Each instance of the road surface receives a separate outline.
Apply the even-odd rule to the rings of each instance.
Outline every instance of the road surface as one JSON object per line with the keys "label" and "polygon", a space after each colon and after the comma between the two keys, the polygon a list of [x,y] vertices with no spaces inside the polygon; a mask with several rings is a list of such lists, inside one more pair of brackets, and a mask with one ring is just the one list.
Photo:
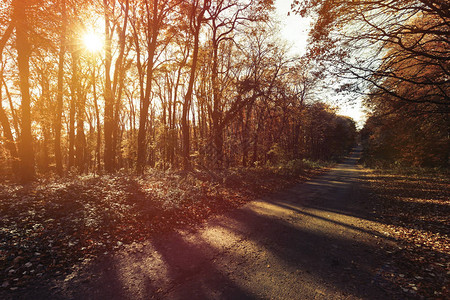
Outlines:
{"label": "road surface", "polygon": [[380,275],[388,256],[380,245],[390,242],[369,229],[374,223],[365,218],[364,202],[357,187],[356,180],[362,170],[357,164],[361,149],[356,149],[349,158],[322,176],[261,200],[252,202],[237,210],[213,218],[193,231],[177,232],[140,244],[127,245],[113,255],[73,273],[61,283],[62,289],[57,293],[64,298],[83,299],[388,299],[392,297],[384,292],[389,283],[384,281]]}

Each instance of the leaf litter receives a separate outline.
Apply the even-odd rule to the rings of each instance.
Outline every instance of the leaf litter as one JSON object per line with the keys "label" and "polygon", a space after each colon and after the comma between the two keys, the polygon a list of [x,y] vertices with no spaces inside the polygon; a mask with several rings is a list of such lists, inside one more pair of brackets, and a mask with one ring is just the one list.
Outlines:
{"label": "leaf litter", "polygon": [[205,221],[209,217],[240,206],[257,197],[286,187],[296,182],[303,181],[324,171],[326,169],[309,169],[294,178],[263,170],[230,170],[213,173],[196,171],[188,173],[155,171],[141,176],[120,173],[113,175],[94,176],[90,175],[56,179],[40,179],[36,182],[28,185],[0,184],[0,299],[2,294],[30,291],[34,288],[71,273],[71,269],[78,263],[88,261],[111,252],[127,244],[143,242],[153,236],[175,230],[194,226]]}
{"label": "leaf litter", "polygon": [[390,256],[390,262],[395,268],[388,268],[382,271],[384,278],[394,282],[411,298],[426,299],[449,299],[450,291],[450,182],[449,175],[445,173],[415,174],[401,174],[378,170],[371,170],[360,179],[362,185],[368,192],[366,205],[373,206],[371,217],[377,221],[377,228],[371,228],[397,240],[398,248],[387,252]]}

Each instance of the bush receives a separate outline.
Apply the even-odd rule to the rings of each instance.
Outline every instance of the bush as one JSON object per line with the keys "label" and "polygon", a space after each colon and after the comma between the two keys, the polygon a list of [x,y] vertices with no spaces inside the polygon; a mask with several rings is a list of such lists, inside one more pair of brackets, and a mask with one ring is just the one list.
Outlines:
{"label": "bush", "polygon": [[295,159],[286,162],[280,163],[276,166],[272,167],[273,172],[278,175],[287,176],[298,176],[303,174],[308,170],[321,168],[328,167],[333,163],[319,160],[315,161],[304,159]]}

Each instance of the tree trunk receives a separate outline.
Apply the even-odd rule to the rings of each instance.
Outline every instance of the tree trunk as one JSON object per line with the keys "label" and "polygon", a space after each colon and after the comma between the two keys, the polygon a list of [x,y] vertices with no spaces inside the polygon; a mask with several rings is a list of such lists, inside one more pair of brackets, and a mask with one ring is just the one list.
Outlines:
{"label": "tree trunk", "polygon": [[194,43],[193,56],[192,60],[189,80],[188,87],[185,97],[182,109],[182,118],[181,122],[182,128],[182,147],[183,166],[184,170],[191,170],[190,151],[190,131],[188,117],[189,112],[192,99],[193,89],[198,61],[199,42],[199,38],[201,26],[204,21],[204,14],[207,8],[207,0],[204,1],[204,6],[198,16],[195,16],[194,26],[192,27],[194,38]]}
{"label": "tree trunk", "polygon": [[251,112],[251,105],[249,105],[246,110],[246,111],[243,112],[242,129],[242,145],[243,149],[242,160],[242,166],[247,168],[248,164],[248,157],[250,144],[249,139],[249,127]]}
{"label": "tree trunk", "polygon": [[104,164],[106,172],[111,172],[114,170],[113,143],[113,129],[114,125],[113,122],[114,116],[113,99],[111,77],[111,63],[112,59],[111,46],[112,40],[110,29],[110,19],[108,10],[109,8],[109,0],[104,0],[105,18],[105,103],[104,126],[104,138],[105,142],[104,157]]}
{"label": "tree trunk", "polygon": [[34,179],[35,171],[33,145],[33,139],[31,129],[31,101],[29,89],[29,59],[31,50],[28,38],[28,27],[26,11],[28,1],[24,0],[16,0],[13,2],[16,27],[16,38],[17,58],[19,73],[19,82],[22,101],[21,100],[22,118],[21,123],[22,127],[21,132],[19,153],[20,157],[21,178],[22,182],[28,182]]}
{"label": "tree trunk", "polygon": [[[1,105],[1,98],[0,100],[0,122],[2,126],[5,139],[5,145],[9,152],[11,156],[12,162],[12,170],[15,175],[18,175],[18,170],[19,172],[17,161],[18,163],[18,154],[10,126],[8,118],[6,114],[6,113]],[[1,94],[1,83],[0,85],[0,96]]]}
{"label": "tree trunk", "polygon": [[[82,95],[80,91],[80,85],[77,81],[75,88],[74,86],[77,102],[76,104],[77,108],[77,114],[76,112],[77,117],[76,128],[77,126],[76,135],[76,167],[81,175],[85,170],[85,146],[86,142],[85,141],[84,125],[85,119],[84,121],[85,111],[85,95]],[[78,57],[75,58],[78,64]],[[78,79],[78,74],[75,75]]]}
{"label": "tree trunk", "polygon": [[64,64],[64,60],[66,48],[65,44],[66,26],[67,19],[66,14],[66,9],[65,0],[62,0],[61,3],[62,23],[60,41],[60,47],[58,67],[57,97],[56,111],[55,126],[55,156],[56,170],[57,174],[61,176],[63,173],[63,169],[61,147],[61,120],[63,108],[63,94]]}
{"label": "tree trunk", "polygon": [[49,168],[49,149],[50,135],[51,137],[50,131],[48,126],[44,126],[44,128],[42,130],[43,137],[42,146],[42,172],[44,173],[48,172]]}
{"label": "tree trunk", "polygon": [[[145,79],[145,88],[142,92],[143,86],[143,82],[141,82],[141,94],[139,123],[138,136],[137,164],[136,169],[137,173],[142,173],[144,171],[147,161],[147,151],[146,135],[148,131],[147,126],[148,113],[150,102],[154,69],[154,58],[157,45],[157,41],[162,24],[160,24],[164,12],[159,10],[160,1],[154,0],[151,16],[148,17],[148,31],[149,39],[147,47],[147,63],[145,75],[140,74],[141,81]],[[138,67],[139,68],[143,74],[142,67]],[[146,14],[150,14],[149,8]]]}
{"label": "tree trunk", "polygon": [[96,150],[96,164],[97,172],[101,173],[101,133],[100,114],[98,105],[98,101],[96,87],[96,77],[95,62],[93,65],[93,71],[92,77],[93,75],[92,81],[93,79],[93,91],[94,105],[96,117],[97,129]]}
{"label": "tree trunk", "polygon": [[146,86],[144,96],[141,100],[141,106],[139,120],[138,140],[137,163],[137,172],[141,173],[144,171],[147,160],[147,151],[146,135],[147,131],[148,115],[150,103],[150,98],[152,82],[153,74],[153,63],[154,55],[156,48],[156,37],[155,37],[149,48],[148,53],[149,57],[148,61],[146,81]]}
{"label": "tree trunk", "polygon": [[72,59],[72,71],[71,94],[71,99],[69,111],[69,140],[68,163],[68,167],[69,169],[74,166],[75,159],[75,124],[76,104],[78,100],[77,97],[77,90],[76,86],[78,85],[78,80],[77,76],[78,70],[78,62],[76,57],[73,48],[71,53]]}
{"label": "tree trunk", "polygon": [[216,35],[216,26],[213,32],[212,42],[213,46],[212,69],[211,77],[213,93],[213,108],[212,115],[213,127],[212,125],[213,133],[213,139],[214,161],[215,167],[220,168],[223,166],[223,135],[221,123],[221,112],[219,109],[220,100],[220,96],[218,84],[218,43]]}
{"label": "tree trunk", "polygon": [[116,170],[116,161],[118,155],[121,156],[121,150],[120,152],[121,142],[121,136],[122,136],[119,132],[119,123],[121,104],[122,94],[124,86],[124,65],[123,61],[126,56],[125,52],[126,36],[127,27],[128,23],[129,5],[129,0],[126,0],[124,9],[125,13],[123,20],[123,24],[122,28],[118,27],[119,34],[119,38],[118,42],[119,46],[119,52],[118,57],[115,63],[113,79],[112,86],[113,116],[112,141],[111,150],[112,148],[113,166]]}

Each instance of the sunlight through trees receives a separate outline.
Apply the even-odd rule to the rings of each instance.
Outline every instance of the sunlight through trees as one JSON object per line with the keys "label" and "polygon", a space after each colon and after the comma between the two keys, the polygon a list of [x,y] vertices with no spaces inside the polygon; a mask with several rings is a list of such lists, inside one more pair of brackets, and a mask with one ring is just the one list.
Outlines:
{"label": "sunlight through trees", "polygon": [[58,174],[112,172],[122,169],[143,172],[148,168],[200,169],[254,166],[305,158],[328,159],[343,155],[355,137],[354,121],[336,115],[335,109],[319,103],[314,91],[319,79],[306,58],[292,58],[277,36],[277,29],[272,20],[273,1],[209,0],[104,0],[100,1],[46,0],[23,1],[12,0],[2,3],[0,17],[1,101],[0,118],[1,124],[0,159],[3,166],[1,175],[29,181],[37,175],[52,173]]}
{"label": "sunlight through trees", "polygon": [[450,154],[450,29],[450,7],[448,1],[437,0],[375,1],[344,1],[312,0],[310,1],[294,1],[294,11],[303,16],[309,15],[316,18],[311,34],[310,52],[327,75],[334,77],[341,83],[339,91],[348,93],[357,97],[364,95],[370,116],[363,133],[371,160],[381,160],[389,164],[415,166],[448,167]]}

